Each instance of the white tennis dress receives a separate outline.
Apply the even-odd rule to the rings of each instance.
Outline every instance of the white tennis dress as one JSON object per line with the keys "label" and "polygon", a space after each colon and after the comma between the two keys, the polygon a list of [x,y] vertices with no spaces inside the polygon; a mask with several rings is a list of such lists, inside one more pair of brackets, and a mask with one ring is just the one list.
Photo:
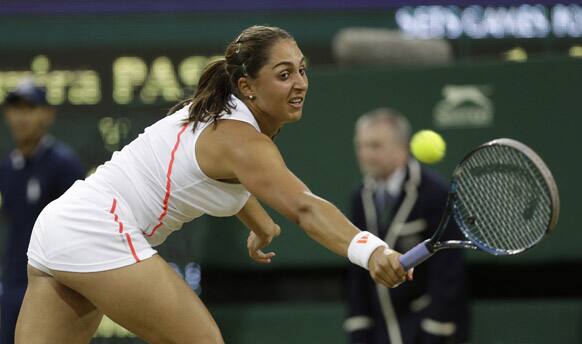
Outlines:
{"label": "white tennis dress", "polygon": [[[53,270],[77,272],[103,271],[129,265],[152,256],[156,251],[152,247],[161,244],[171,232],[180,229],[183,224],[205,214],[216,216],[232,216],[239,212],[251,195],[242,185],[225,183],[211,179],[203,173],[198,164],[195,153],[195,146],[200,133],[211,123],[199,123],[193,132],[193,123],[187,123],[188,111],[186,107],[150,126],[133,141],[120,151],[113,154],[111,160],[102,165],[84,181],[78,181],[62,196],[45,207],[35,223],[28,251],[29,264],[46,272]],[[221,119],[247,122],[260,132],[258,123],[244,103],[234,96],[230,99],[235,106],[231,114],[224,113]]]}

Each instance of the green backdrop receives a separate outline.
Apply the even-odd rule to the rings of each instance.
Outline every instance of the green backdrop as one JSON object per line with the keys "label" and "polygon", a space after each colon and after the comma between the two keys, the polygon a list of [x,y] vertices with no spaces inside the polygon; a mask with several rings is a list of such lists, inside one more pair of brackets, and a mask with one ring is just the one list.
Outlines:
{"label": "green backdrop", "polygon": [[[182,60],[192,56],[206,57],[221,53],[225,44],[242,28],[259,22],[282,26],[293,33],[316,66],[310,69],[310,89],[302,121],[285,128],[277,141],[290,168],[318,194],[330,200],[347,212],[347,199],[359,178],[352,145],[353,124],[360,114],[379,106],[390,106],[398,109],[409,117],[415,129],[432,128],[442,133],[449,145],[446,160],[433,167],[447,177],[464,154],[482,142],[498,137],[511,137],[527,143],[544,158],[556,177],[561,194],[562,212],[556,232],[539,246],[520,256],[499,258],[473,252],[469,254],[470,264],[527,264],[576,262],[582,259],[582,252],[577,245],[582,236],[576,225],[577,197],[582,191],[578,176],[582,166],[577,158],[580,147],[576,131],[582,123],[582,61],[573,59],[545,59],[521,63],[462,63],[441,67],[375,67],[352,69],[321,66],[318,62],[330,63],[330,40],[338,30],[348,26],[394,27],[392,13],[381,11],[316,12],[223,13],[211,15],[204,13],[152,15],[18,16],[0,18],[0,30],[8,34],[0,35],[0,98],[21,72],[28,72],[37,55],[44,54],[50,62],[47,73],[67,84],[62,88],[69,96],[75,87],[81,87],[78,70],[90,71],[89,77],[97,75],[100,98],[94,105],[73,105],[66,100],[59,108],[59,117],[51,132],[75,148],[89,169],[101,163],[163,114],[171,104],[159,97],[147,105],[139,101],[139,86],[134,93],[135,101],[123,106],[113,101],[114,63],[121,56],[139,57],[150,69],[154,61],[170,61],[181,86],[186,86],[178,70]],[[182,264],[192,261],[200,262],[204,269],[261,269],[342,267],[347,261],[320,248],[306,237],[301,230],[275,214],[284,234],[272,245],[278,254],[271,266],[257,266],[246,255],[246,231],[233,219],[200,218],[171,237],[159,250],[167,259]],[[340,303],[295,303],[253,304],[209,305],[229,343],[281,343],[342,342],[341,323],[345,310]],[[580,329],[581,300],[479,300],[473,304],[474,343],[578,343],[582,341]],[[513,48],[519,42],[512,40],[465,40],[455,44],[461,57],[491,45]],[[0,124],[0,152],[7,152],[11,146],[6,126]],[[558,40],[530,41],[550,51]],[[112,340],[101,338],[94,343],[135,343],[133,339]],[[556,276],[561,284],[572,276]],[[0,227],[0,240],[5,230]]]}
{"label": "green backdrop", "polygon": [[[359,179],[352,143],[353,124],[359,115],[378,106],[390,106],[398,109],[409,117],[415,129],[432,128],[441,132],[448,144],[447,159],[433,167],[447,177],[462,156],[480,143],[498,137],[510,137],[527,143],[543,157],[556,177],[561,196],[562,212],[556,232],[540,245],[522,255],[502,258],[470,253],[471,262],[524,263],[575,260],[582,258],[582,253],[577,244],[582,238],[582,232],[578,231],[575,220],[577,197],[582,191],[578,178],[580,164],[577,158],[578,136],[575,131],[582,122],[580,117],[582,82],[582,61],[561,59],[524,63],[462,64],[450,67],[393,69],[387,68],[341,69],[329,67],[312,68],[310,72],[310,89],[301,121],[284,128],[277,142],[291,170],[307,183],[315,193],[337,204],[342,210],[347,211],[347,199]],[[170,104],[161,102],[152,105],[132,104],[125,106],[106,104],[108,95],[104,92],[104,100],[95,106],[63,106],[52,132],[77,150],[89,168],[107,160],[111,153],[105,147],[102,117],[110,116],[121,133],[116,147],[120,147],[138,134],[147,125],[163,115]],[[177,261],[193,259],[208,266],[255,267],[246,256],[245,242],[246,232],[234,219],[218,219],[206,217],[186,225],[182,231],[173,235],[161,249]],[[343,260],[319,248],[297,227],[275,215],[284,232],[272,246],[279,253],[272,268],[287,266],[334,266],[345,264]],[[462,101],[449,111],[470,118],[472,112],[487,112],[486,121],[458,126],[454,122],[442,126],[435,122],[435,108],[452,96],[442,93],[451,86],[456,87]],[[5,152],[11,145],[5,125],[0,127],[0,143]],[[221,246],[207,244],[220,238]]]}

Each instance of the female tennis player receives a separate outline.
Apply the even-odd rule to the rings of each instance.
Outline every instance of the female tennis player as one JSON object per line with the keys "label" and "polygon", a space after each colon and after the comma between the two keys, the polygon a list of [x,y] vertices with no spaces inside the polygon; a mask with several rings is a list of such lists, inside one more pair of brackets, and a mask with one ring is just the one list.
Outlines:
{"label": "female tennis player", "polygon": [[404,271],[398,260],[400,254],[390,250],[384,242],[367,232],[361,232],[345,218],[335,206],[313,194],[300,180],[289,171],[272,139],[284,124],[299,120],[308,87],[305,58],[293,38],[284,30],[273,27],[254,26],[245,30],[227,47],[224,58],[209,65],[201,77],[197,91],[192,98],[177,105],[171,114],[152,125],[84,181],[78,181],[60,198],[47,206],[36,222],[29,247],[28,287],[16,328],[16,344],[54,343],[88,343],[104,314],[150,343],[223,343],[219,328],[199,298],[156,252],[152,247],[163,242],[171,232],[180,229],[183,223],[205,214],[216,216],[236,215],[251,230],[247,247],[251,258],[262,263],[270,262],[274,254],[261,251],[281,231],[258,202],[258,198],[300,226],[311,238],[330,250],[366,268],[378,283],[392,287],[413,276]]}

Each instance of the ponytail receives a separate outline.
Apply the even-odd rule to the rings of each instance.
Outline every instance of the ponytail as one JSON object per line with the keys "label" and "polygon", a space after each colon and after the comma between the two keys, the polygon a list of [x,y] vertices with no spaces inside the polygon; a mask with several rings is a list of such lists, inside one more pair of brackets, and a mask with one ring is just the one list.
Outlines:
{"label": "ponytail", "polygon": [[199,80],[198,87],[193,97],[183,100],[174,106],[169,112],[171,114],[189,103],[189,114],[187,122],[194,122],[193,130],[195,130],[198,123],[214,121],[215,126],[221,114],[225,111],[230,114],[234,106],[230,101],[230,97],[232,93],[232,82],[227,72],[225,59],[221,59],[206,66]]}
{"label": "ponytail", "polygon": [[223,59],[213,62],[206,66],[199,80],[198,87],[193,96],[180,102],[170,110],[170,114],[189,104],[189,115],[186,122],[193,123],[193,131],[199,122],[213,122],[215,126],[218,120],[225,111],[229,115],[236,105],[231,102],[231,93],[240,98],[237,82],[242,77],[256,78],[260,69],[268,62],[271,47],[280,39],[294,39],[289,33],[277,27],[257,26],[252,26],[242,31],[238,37],[227,46]]}

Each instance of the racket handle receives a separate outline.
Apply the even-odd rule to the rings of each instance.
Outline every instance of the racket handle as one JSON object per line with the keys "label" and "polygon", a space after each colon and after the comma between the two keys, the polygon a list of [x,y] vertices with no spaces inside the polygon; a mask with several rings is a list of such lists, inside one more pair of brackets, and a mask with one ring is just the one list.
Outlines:
{"label": "racket handle", "polygon": [[399,258],[401,264],[406,271],[418,265],[428,258],[433,255],[434,252],[431,252],[428,248],[428,244],[431,239],[427,239],[414,247],[408,251]]}

